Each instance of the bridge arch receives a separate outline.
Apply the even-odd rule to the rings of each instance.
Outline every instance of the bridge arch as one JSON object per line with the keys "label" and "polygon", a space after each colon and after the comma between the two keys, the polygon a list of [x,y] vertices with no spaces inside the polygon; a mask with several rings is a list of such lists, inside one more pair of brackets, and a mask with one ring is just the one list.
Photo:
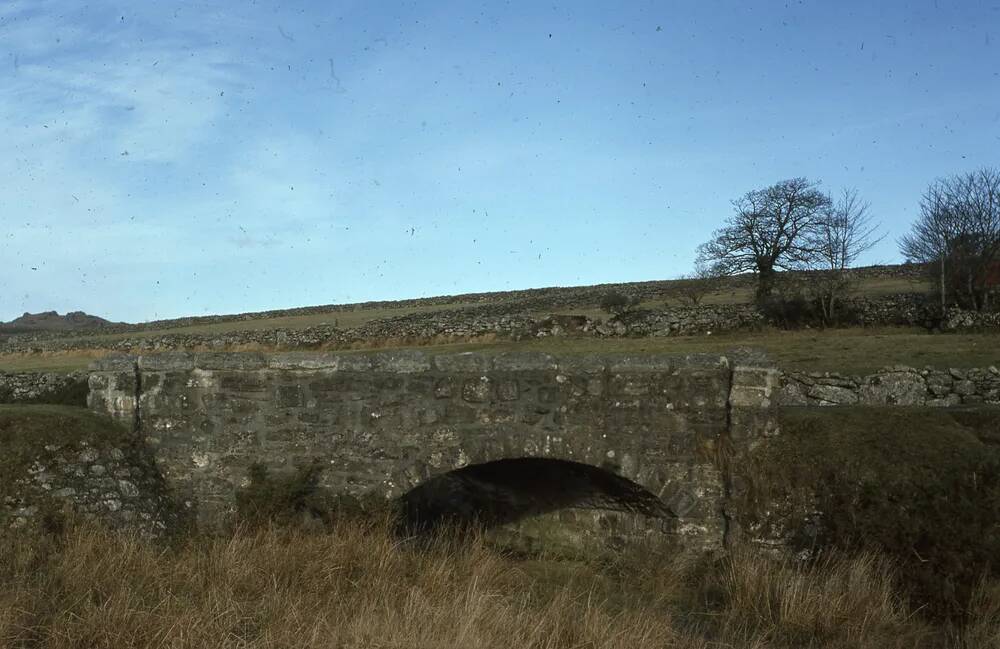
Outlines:
{"label": "bridge arch", "polygon": [[575,461],[544,457],[517,457],[492,460],[468,465],[430,477],[399,497],[401,530],[411,533],[430,531],[444,524],[466,525],[476,523],[488,528],[517,522],[525,518],[565,509],[599,509],[636,514],[651,518],[675,518],[679,515],[670,505],[644,487],[607,469]]}

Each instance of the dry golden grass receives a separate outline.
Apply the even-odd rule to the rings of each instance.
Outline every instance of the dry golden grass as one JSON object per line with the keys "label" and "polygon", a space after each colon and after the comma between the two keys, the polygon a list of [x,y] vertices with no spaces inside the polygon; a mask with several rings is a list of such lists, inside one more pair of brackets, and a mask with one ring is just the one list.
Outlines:
{"label": "dry golden grass", "polygon": [[885,638],[887,633],[904,629],[912,622],[913,627],[904,632],[911,641],[922,639],[925,634],[895,590],[890,567],[871,556],[863,555],[852,560],[830,559],[798,569],[743,550],[727,562],[720,578],[722,590],[729,594],[726,628],[729,635],[741,636],[750,642],[760,629],[772,629],[804,646],[816,638],[834,638],[848,646],[863,646],[873,638]]}
{"label": "dry golden grass", "polygon": [[482,540],[440,540],[420,547],[398,542],[379,525],[345,522],[326,534],[279,528],[242,531],[229,536],[188,538],[168,547],[126,535],[76,526],[59,538],[18,536],[0,542],[0,646],[69,648],[294,647],[616,648],[801,647],[997,647],[1000,585],[984,585],[979,605],[984,613],[960,637],[920,622],[894,590],[891,568],[874,558],[832,559],[806,570],[747,551],[716,559],[672,552],[662,547],[633,547],[609,562],[607,557],[590,560],[518,559],[498,552]]}
{"label": "dry golden grass", "polygon": [[67,372],[85,369],[90,362],[96,359],[101,358],[112,352],[108,350],[88,350],[45,351],[34,353],[0,354],[0,371],[15,372]]}
{"label": "dry golden grass", "polygon": [[971,623],[966,626],[961,640],[963,649],[972,649],[981,647],[1000,648],[1000,582],[983,580],[974,594],[970,607],[970,615]]}

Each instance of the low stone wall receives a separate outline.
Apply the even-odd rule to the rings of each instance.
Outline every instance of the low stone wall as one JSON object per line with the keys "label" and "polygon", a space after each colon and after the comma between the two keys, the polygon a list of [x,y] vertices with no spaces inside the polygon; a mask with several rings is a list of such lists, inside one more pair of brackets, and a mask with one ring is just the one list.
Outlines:
{"label": "low stone wall", "polygon": [[764,315],[751,305],[741,304],[733,305],[706,305],[694,307],[672,306],[662,310],[649,310],[628,312],[593,328],[597,334],[603,336],[660,336],[706,334],[716,332],[759,329],[767,324]]}
{"label": "low stone wall", "polygon": [[851,376],[834,373],[806,372],[787,372],[782,375],[777,401],[779,405],[796,406],[846,406],[853,405],[950,406],[987,404],[1000,406],[1000,371],[997,367],[943,370],[930,368],[919,369],[903,366],[892,366],[866,376]]}
{"label": "low stone wall", "polygon": [[42,372],[25,372],[11,373],[0,371],[0,403],[28,403],[63,402],[63,396],[71,392],[82,392],[85,388],[90,373],[81,371],[68,373]]}
{"label": "low stone wall", "polygon": [[355,328],[343,329],[331,324],[294,329],[250,329],[213,334],[181,333],[150,336],[139,335],[116,339],[93,337],[62,339],[13,337],[0,345],[0,351],[7,353],[36,353],[46,351],[64,351],[80,349],[102,349],[131,353],[189,350],[193,349],[220,350],[256,347],[283,349],[349,348],[359,345],[390,341],[466,340],[486,336],[497,336],[518,338],[530,335],[538,321],[534,318],[517,314],[490,314],[491,309],[452,310],[413,314],[391,318],[373,320]]}

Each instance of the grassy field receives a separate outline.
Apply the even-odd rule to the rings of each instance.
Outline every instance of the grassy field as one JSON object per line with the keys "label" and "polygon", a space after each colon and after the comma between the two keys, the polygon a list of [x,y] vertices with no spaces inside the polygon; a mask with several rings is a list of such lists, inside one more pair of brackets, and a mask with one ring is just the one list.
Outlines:
{"label": "grassy field", "polygon": [[401,308],[360,309],[353,311],[308,314],[261,319],[235,320],[178,327],[170,327],[152,330],[87,336],[87,340],[99,340],[116,341],[125,338],[152,337],[173,334],[196,334],[211,335],[240,330],[293,329],[302,329],[322,325],[329,325],[341,328],[351,328],[360,326],[372,320],[421,313],[462,309],[472,305],[464,304],[444,304]]}
{"label": "grassy field", "polygon": [[[735,347],[750,347],[763,350],[780,366],[787,369],[865,373],[886,365],[903,364],[915,366],[962,367],[1000,365],[1000,336],[993,334],[933,335],[918,329],[896,328],[866,329],[846,329],[783,331],[774,330],[733,334],[632,339],[553,338],[516,342],[459,342],[422,346],[434,352],[481,350],[500,352],[514,350],[534,350],[566,354],[597,352],[664,353],[723,353]],[[128,337],[152,337],[167,334],[218,334],[235,330],[286,328],[302,328],[324,324],[336,325],[342,328],[356,327],[374,319],[441,310],[459,309],[470,305],[450,304],[374,309],[280,317],[256,320],[238,320],[142,332],[101,335],[90,338],[112,342]],[[108,353],[103,351],[78,351],[0,355],[0,371],[69,371],[85,369],[92,360]],[[926,284],[906,279],[876,278],[863,281],[856,294],[870,296],[926,290]],[[706,304],[745,303],[751,299],[751,289],[725,289],[705,298]],[[594,304],[555,309],[550,313],[581,314],[596,318],[607,317]],[[667,294],[661,299],[644,301],[643,308],[660,308],[665,304],[679,304],[680,300]],[[538,312],[531,315],[544,316],[551,312]]]}
{"label": "grassy field", "polygon": [[994,648],[1000,646],[1000,584],[984,582],[974,602],[974,621],[961,629],[932,625],[917,617],[896,588],[893,568],[875,556],[834,557],[805,568],[746,551],[714,559],[648,543],[625,549],[612,556],[570,560],[544,556],[512,557],[481,539],[457,543],[446,539],[418,547],[402,544],[380,525],[345,521],[324,534],[286,528],[245,529],[229,536],[186,538],[168,546],[76,525],[58,536],[9,538],[0,542],[0,647],[90,648],[315,647],[563,649],[648,648],[710,649],[723,647]]}
{"label": "grassy field", "polygon": [[658,353],[725,353],[737,347],[747,347],[762,350],[782,369],[812,371],[832,371],[857,374],[870,372],[887,365],[902,364],[914,366],[965,367],[1000,365],[1000,333],[980,334],[936,335],[917,329],[899,328],[863,329],[843,329],[783,331],[773,330],[760,332],[694,336],[598,339],[592,338],[546,338],[520,342],[499,342],[488,344],[462,344],[447,346],[450,351],[473,350],[497,351],[532,350],[558,354],[576,354],[598,352]]}
{"label": "grassy field", "polygon": [[[642,353],[726,353],[734,348],[747,347],[762,350],[782,369],[808,371],[831,371],[854,374],[870,373],[883,366],[900,364],[918,367],[928,366],[946,368],[1000,366],[1000,333],[958,334],[932,334],[920,329],[904,328],[849,328],[845,329],[745,332],[695,336],[597,339],[550,337],[524,341],[462,342],[416,347],[434,353],[477,351],[497,353],[512,351],[538,351],[557,354],[575,354],[613,352]],[[106,353],[97,351],[73,351],[22,355],[0,355],[0,371],[68,371],[85,369],[90,362]]]}
{"label": "grassy field", "polygon": [[[88,336],[88,339],[116,341],[126,337],[147,337],[171,334],[216,334],[239,330],[254,330],[284,328],[298,329],[321,325],[335,325],[341,328],[356,327],[375,319],[396,317],[411,314],[447,310],[456,310],[473,306],[481,306],[482,302],[443,304],[416,305],[403,308],[373,308],[302,315],[292,315],[261,319],[236,319],[220,322],[161,328],[153,330]],[[900,278],[873,278],[865,280],[857,286],[854,294],[871,297],[894,293],[926,291],[928,284]],[[748,288],[726,288],[707,295],[703,300],[704,304],[731,304],[750,303],[754,292]],[[595,303],[532,313],[541,316],[551,313],[570,314],[584,314],[596,318],[606,316]],[[640,308],[662,308],[664,304],[677,305],[684,303],[667,289],[662,298],[646,300],[640,304]],[[504,303],[503,298],[493,303]]]}

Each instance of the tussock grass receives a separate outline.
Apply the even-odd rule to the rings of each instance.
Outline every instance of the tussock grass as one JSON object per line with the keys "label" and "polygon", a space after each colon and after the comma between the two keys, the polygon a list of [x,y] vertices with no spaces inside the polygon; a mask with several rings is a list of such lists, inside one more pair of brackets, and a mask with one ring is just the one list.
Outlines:
{"label": "tussock grass", "polygon": [[658,546],[634,547],[614,556],[574,562],[510,556],[480,538],[458,540],[447,535],[422,544],[398,540],[380,523],[351,521],[322,534],[292,527],[243,528],[227,536],[184,538],[169,546],[74,523],[60,536],[13,536],[0,541],[0,647],[383,647],[544,648],[873,647],[996,646],[1000,586],[984,583],[977,604],[984,613],[962,633],[931,627],[915,616],[895,590],[892,568],[875,557],[833,558],[806,568],[743,550],[724,557],[693,556]]}
{"label": "tussock grass", "polygon": [[963,649],[972,649],[978,647],[995,648],[1000,647],[1000,581],[992,581],[983,580],[978,586],[971,600],[969,614],[970,623],[966,627],[960,641]]}
{"label": "tussock grass", "polygon": [[799,568],[744,550],[729,558],[717,579],[719,588],[725,595],[727,604],[724,628],[727,635],[743,638],[749,642],[756,640],[759,630],[772,630],[767,639],[781,638],[804,646],[821,641],[850,646],[865,646],[877,637],[884,646],[910,646],[927,635],[896,589],[890,565],[872,555],[861,555],[851,560],[828,558]]}

